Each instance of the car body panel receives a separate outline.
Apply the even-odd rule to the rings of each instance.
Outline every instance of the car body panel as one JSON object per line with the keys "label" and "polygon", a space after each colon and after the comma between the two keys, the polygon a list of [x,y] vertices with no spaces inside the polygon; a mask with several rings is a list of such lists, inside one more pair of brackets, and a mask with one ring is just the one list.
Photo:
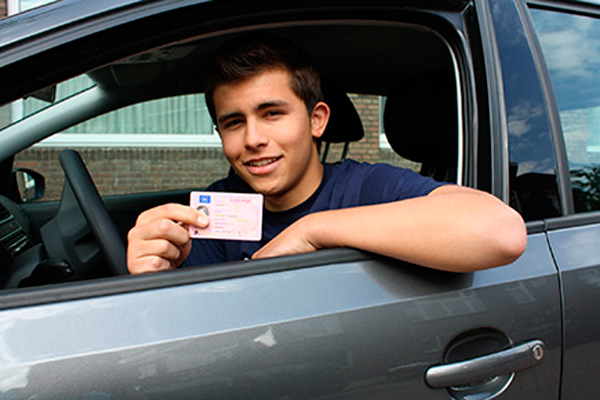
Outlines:
{"label": "car body panel", "polygon": [[[504,398],[519,398],[524,393],[553,399],[557,393],[560,355],[560,314],[558,284],[552,260],[545,248],[544,234],[531,237],[529,251],[514,265],[465,275],[437,272],[424,274],[419,268],[385,259],[343,263],[144,291],[2,311],[2,369],[4,395],[21,398],[39,394],[50,397],[71,397],[103,392],[122,399],[136,393],[150,398],[185,397],[192,393],[206,393],[209,398],[367,398],[367,394],[394,399],[398,393],[423,398],[445,398],[445,390],[427,388],[422,379],[426,369],[443,359],[446,343],[464,333],[474,335],[484,329],[499,331],[516,344],[539,338],[547,345],[543,363],[518,374]],[[36,332],[44,332],[34,343],[23,339]]]}
{"label": "car body panel", "polygon": [[565,351],[562,395],[568,399],[583,399],[595,397],[600,390],[600,383],[595,380],[595,372],[600,366],[600,304],[598,300],[600,296],[600,249],[598,245],[600,241],[600,224],[591,224],[590,225],[553,230],[549,232],[549,240],[553,254],[560,269],[564,307],[564,341]]}

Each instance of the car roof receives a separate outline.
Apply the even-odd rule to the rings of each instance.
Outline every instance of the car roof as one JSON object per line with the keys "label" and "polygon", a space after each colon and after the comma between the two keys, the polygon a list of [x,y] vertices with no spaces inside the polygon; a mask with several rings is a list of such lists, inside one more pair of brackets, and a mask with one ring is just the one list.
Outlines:
{"label": "car roof", "polygon": [[[337,15],[331,5],[322,6],[333,18],[321,22],[302,19],[304,3],[299,1],[295,6],[288,3],[272,8],[281,10],[281,15],[300,15],[291,19],[291,23],[274,23],[267,27],[286,37],[305,49],[325,74],[336,79],[347,90],[359,93],[381,93],[380,88],[388,86],[391,82],[385,82],[385,76],[394,75],[432,68],[432,60],[425,58],[419,60],[411,54],[440,53],[430,47],[446,46],[433,31],[408,23],[403,29],[398,22],[381,23],[377,26],[361,27],[361,23],[351,19],[347,23],[343,18],[331,23]],[[181,9],[198,3],[201,7],[210,3],[225,3],[217,1],[209,2],[198,0],[160,0],[150,1],[128,0],[100,0],[91,2],[82,0],[63,0],[5,20],[0,20],[0,69],[19,61],[23,54],[33,55],[47,53],[52,47],[71,42],[107,28],[176,8]],[[195,56],[199,63],[210,48],[210,40],[201,48],[196,49]],[[435,2],[455,9],[461,1],[440,1]],[[180,63],[170,59],[171,66],[191,64],[189,58]],[[366,1],[362,4],[375,8],[381,5]],[[309,9],[313,14],[322,7],[312,5]],[[182,74],[180,68],[173,68],[173,74]],[[410,0],[406,4],[420,5],[419,1]],[[252,28],[253,21],[251,17],[245,25]],[[267,2],[254,2],[263,7]],[[264,23],[253,28],[265,28]],[[82,55],[82,45],[76,51]],[[21,75],[21,68],[13,73]],[[235,11],[241,16],[245,11]],[[23,96],[33,91],[19,93]],[[45,61],[36,61],[42,66]],[[111,42],[103,45],[112,47]],[[398,68],[399,62],[404,67]]]}
{"label": "car roof", "polygon": [[[259,0],[227,1],[221,0],[74,0],[59,0],[0,20],[0,48],[70,25],[99,18],[131,9],[140,14],[145,14],[139,10],[145,10],[146,15],[199,4],[231,5],[230,9],[233,14],[241,15],[245,12],[262,9],[267,10],[274,8],[294,10],[298,11],[303,8],[324,9],[334,6],[341,9],[364,5],[376,7],[390,5],[385,2],[361,1],[355,1],[347,4],[335,1],[313,2],[298,0],[289,0],[285,2],[280,2],[274,7],[271,1]],[[431,9],[450,9],[459,10],[465,7],[469,0],[430,0],[426,6]],[[423,7],[422,1],[416,0],[406,0],[398,4],[403,7]]]}
{"label": "car roof", "polygon": [[[44,33],[50,32],[64,26],[99,17],[129,8],[137,7],[160,8],[172,6],[182,7],[198,3],[206,3],[211,1],[201,0],[96,0],[92,1],[86,0],[59,0],[0,20],[0,49],[10,45]],[[428,2],[432,9],[437,8],[460,9],[466,6],[469,0],[435,0]],[[571,0],[572,5],[600,5],[600,0]],[[244,0],[246,4],[252,3],[259,7],[269,2]],[[406,0],[403,5],[414,5],[419,6],[419,0]],[[221,0],[212,0],[213,3],[221,3]]]}
{"label": "car roof", "polygon": [[92,1],[78,0],[61,0],[17,14],[0,20],[0,48],[53,30],[65,25],[71,24],[128,7],[133,4],[142,2],[144,0],[96,0]]}

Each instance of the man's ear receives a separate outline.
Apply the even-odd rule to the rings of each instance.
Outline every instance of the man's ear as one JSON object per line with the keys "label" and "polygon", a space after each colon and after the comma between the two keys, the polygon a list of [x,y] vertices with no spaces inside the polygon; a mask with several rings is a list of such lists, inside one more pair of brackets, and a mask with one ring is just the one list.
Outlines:
{"label": "man's ear", "polygon": [[316,104],[311,113],[310,123],[311,125],[311,133],[314,138],[320,138],[323,134],[325,130],[329,120],[330,114],[330,108],[326,103],[321,101]]}

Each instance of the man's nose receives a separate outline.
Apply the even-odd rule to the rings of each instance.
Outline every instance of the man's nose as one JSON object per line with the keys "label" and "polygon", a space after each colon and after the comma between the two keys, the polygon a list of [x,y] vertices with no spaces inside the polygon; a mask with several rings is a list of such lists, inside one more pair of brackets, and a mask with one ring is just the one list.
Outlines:
{"label": "man's nose", "polygon": [[255,148],[264,147],[268,142],[268,136],[256,121],[249,120],[246,125],[245,144],[246,148]]}

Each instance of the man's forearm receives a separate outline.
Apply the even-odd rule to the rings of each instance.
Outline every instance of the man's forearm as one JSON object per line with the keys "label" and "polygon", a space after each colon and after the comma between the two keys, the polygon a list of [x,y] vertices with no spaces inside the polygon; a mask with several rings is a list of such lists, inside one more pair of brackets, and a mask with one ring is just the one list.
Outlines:
{"label": "man's forearm", "polygon": [[438,269],[461,272],[487,268],[507,264],[518,258],[525,249],[527,237],[524,224],[519,214],[491,195],[468,189],[451,186],[438,188],[428,196],[392,203],[321,212],[307,216],[308,238],[315,248],[354,247],[421,265]]}

